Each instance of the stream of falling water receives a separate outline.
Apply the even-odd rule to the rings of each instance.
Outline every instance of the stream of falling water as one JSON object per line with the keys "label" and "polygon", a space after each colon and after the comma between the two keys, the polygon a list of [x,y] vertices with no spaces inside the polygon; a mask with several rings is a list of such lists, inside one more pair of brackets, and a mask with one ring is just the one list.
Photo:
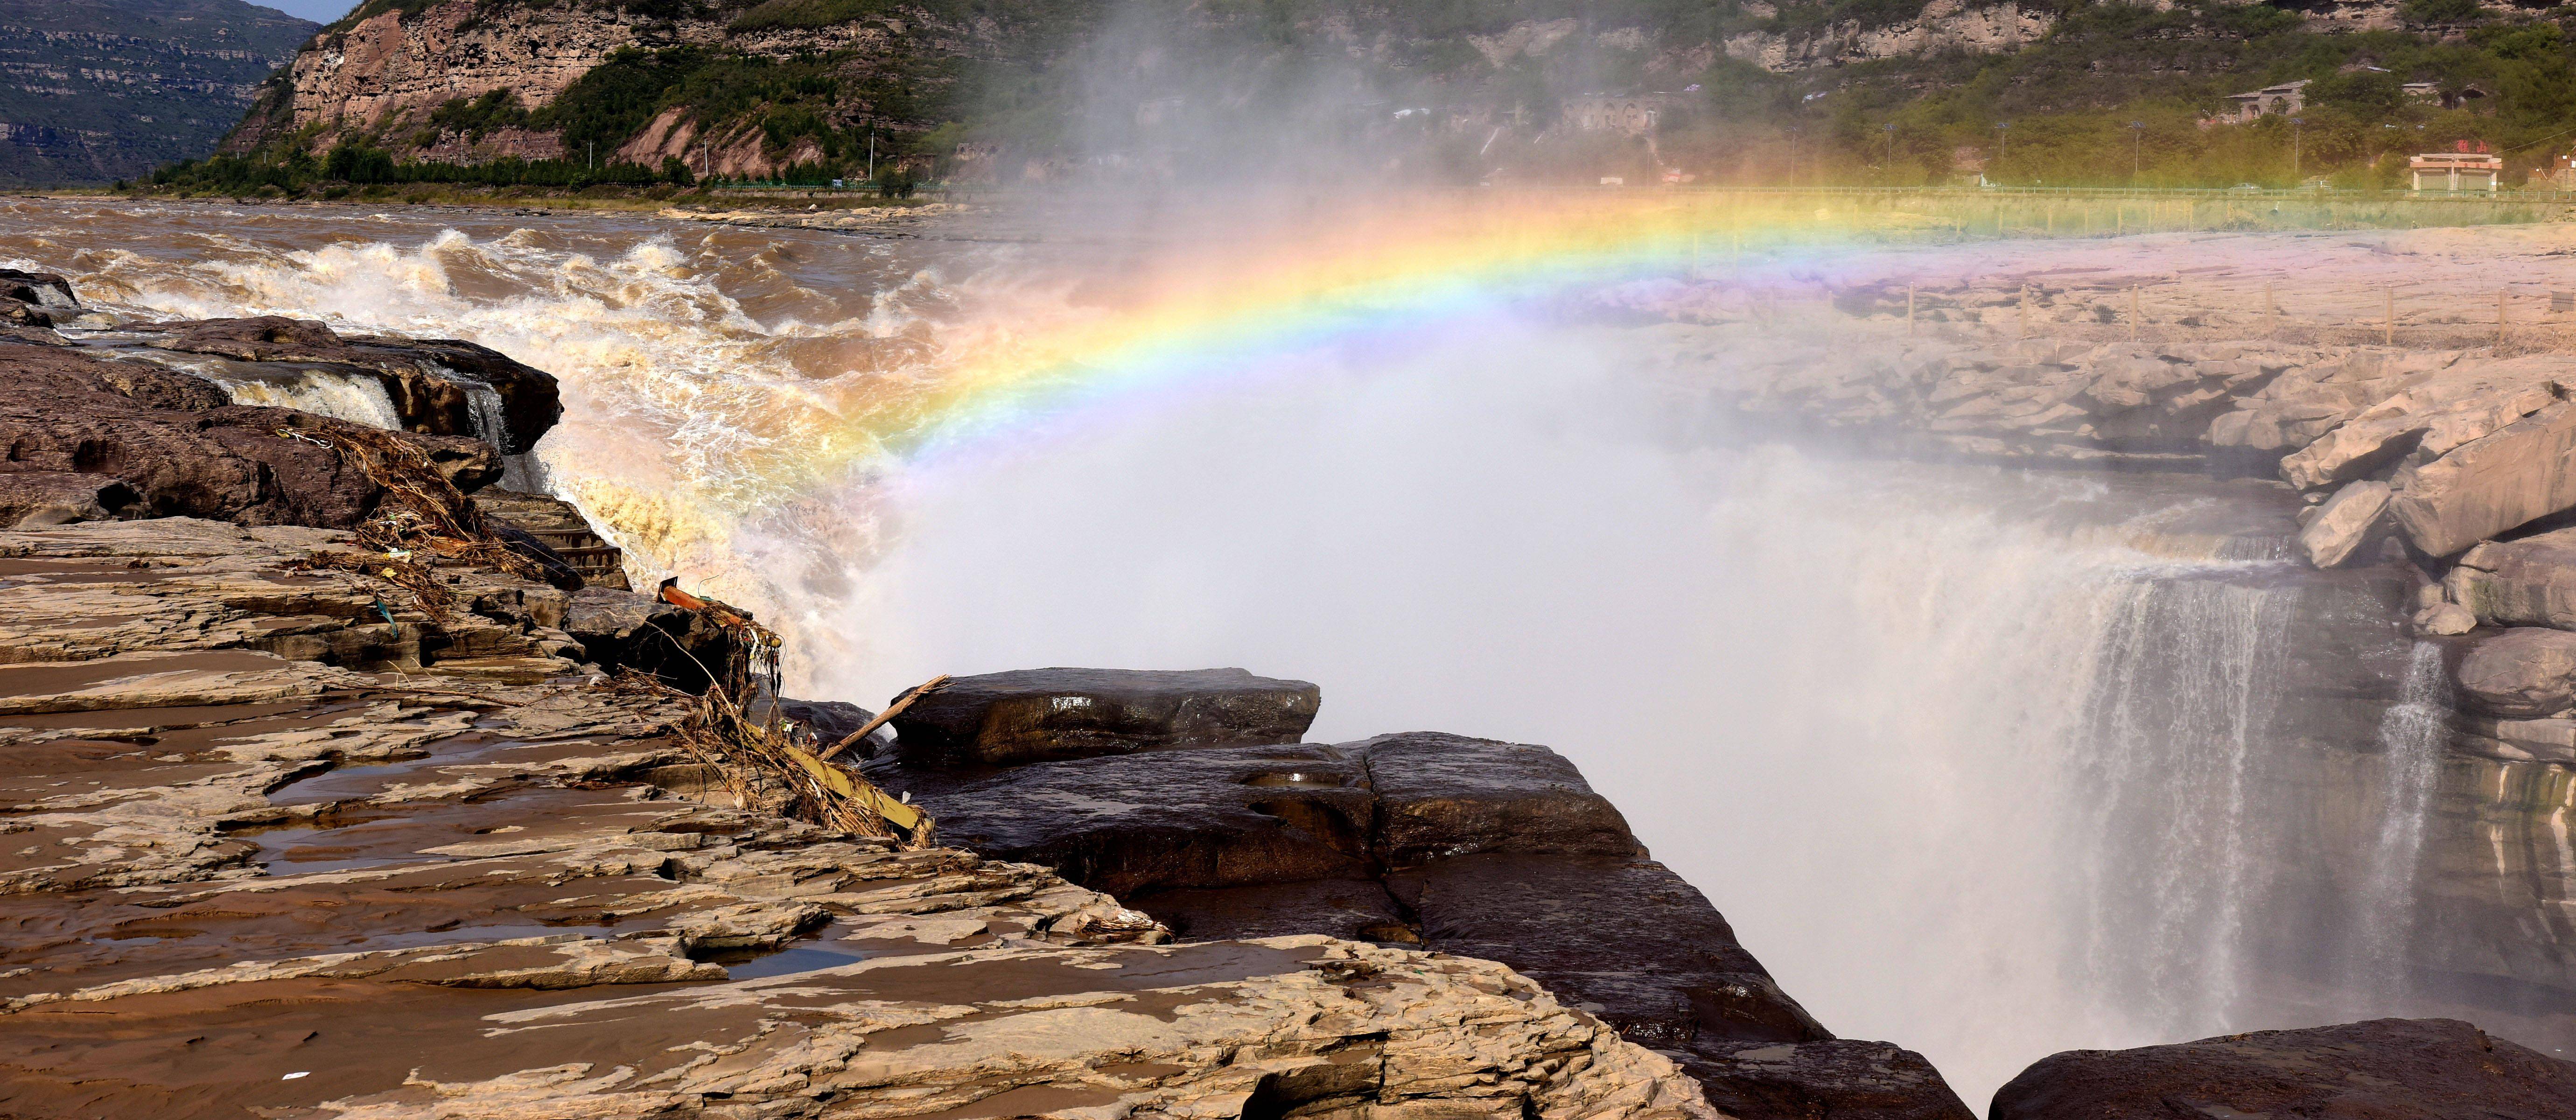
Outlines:
{"label": "stream of falling water", "polygon": [[[756,608],[793,637],[795,690],[872,705],[919,678],[1050,664],[1246,668],[1323,685],[1322,739],[1431,728],[1551,744],[1575,758],[1663,859],[1708,892],[1786,987],[1843,1036],[1889,1038],[1926,1052],[1973,1105],[2031,1060],[2064,1048],[2136,1045],[2257,1026],[2250,931],[2272,921],[2269,871],[2255,866],[2279,785],[2262,779],[2292,596],[2264,579],[2283,568],[2187,526],[2235,500],[2189,484],[1904,467],[1813,449],[1684,438],[1673,398],[1630,375],[1620,332],[1474,314],[1247,359],[1221,389],[1173,394],[1078,428],[1033,427],[1013,444],[933,461],[893,462],[848,447],[851,415],[905,399],[955,356],[1091,312],[1102,298],[1032,249],[594,218],[167,207],[84,210],[0,203],[0,259],[72,273],[89,301],[136,314],[317,316],[339,327],[477,340],[562,377],[568,413],[539,449],[547,483],[581,504],[643,566]],[[2384,733],[2404,778],[2373,857],[2373,905],[2403,911],[2431,775],[2433,694],[2410,691]],[[2391,974],[2404,922],[2392,918],[2354,953]]]}

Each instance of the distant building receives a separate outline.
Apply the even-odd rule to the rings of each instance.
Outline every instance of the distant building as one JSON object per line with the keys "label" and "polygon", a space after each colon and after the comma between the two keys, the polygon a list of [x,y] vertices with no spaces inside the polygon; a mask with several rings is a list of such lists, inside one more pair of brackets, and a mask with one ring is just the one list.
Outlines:
{"label": "distant building", "polygon": [[2499,188],[2503,164],[2501,156],[2486,152],[2422,153],[2410,158],[2409,165],[2414,191],[2494,191]]}
{"label": "distant building", "polygon": [[1615,132],[1630,135],[1646,135],[1653,131],[1660,115],[1673,100],[1669,94],[1652,93],[1632,95],[1591,94],[1568,99],[1563,106],[1563,122],[1579,132]]}
{"label": "distant building", "polygon": [[2251,122],[2265,115],[2300,113],[2304,107],[2304,89],[2310,82],[2306,79],[2265,87],[2259,90],[2231,95],[2229,99],[2234,105],[2232,114],[2225,118],[2237,123]]}

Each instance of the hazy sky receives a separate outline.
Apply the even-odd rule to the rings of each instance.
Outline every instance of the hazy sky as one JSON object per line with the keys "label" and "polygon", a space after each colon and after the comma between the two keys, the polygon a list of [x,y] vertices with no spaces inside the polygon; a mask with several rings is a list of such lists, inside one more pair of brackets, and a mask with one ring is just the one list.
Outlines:
{"label": "hazy sky", "polygon": [[251,0],[260,5],[277,9],[299,17],[325,23],[335,20],[355,7],[357,0]]}

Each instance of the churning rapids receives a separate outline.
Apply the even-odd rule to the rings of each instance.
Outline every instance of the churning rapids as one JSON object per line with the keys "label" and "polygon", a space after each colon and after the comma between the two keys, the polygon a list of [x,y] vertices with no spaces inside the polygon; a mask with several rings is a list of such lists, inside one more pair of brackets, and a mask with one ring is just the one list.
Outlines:
{"label": "churning rapids", "polygon": [[[1323,686],[1322,739],[1421,726],[1553,745],[1577,761],[1665,861],[1706,891],[1788,989],[1837,1032],[1921,1049],[1973,1103],[2041,1055],[2386,1014],[2459,1014],[2548,1051],[2568,1032],[2511,993],[2453,991],[2409,968],[2438,769],[2441,665],[2403,640],[2331,652],[2377,675],[2341,691],[2303,676],[2332,617],[2362,609],[2313,589],[2284,557],[2291,499],[2261,487],[2192,479],[1923,468],[1740,437],[1673,408],[1669,392],[1622,361],[1619,328],[1517,317],[1492,308],[1229,358],[1230,367],[1060,414],[1008,418],[970,439],[915,452],[853,446],[841,422],[853,408],[904,409],[948,367],[1125,299],[1084,248],[996,237],[849,234],[606,217],[19,203],[0,208],[0,260],[73,274],[86,300],[127,314],[319,316],[337,327],[472,339],[562,377],[568,414],[537,451],[543,483],[584,506],[653,577],[673,572],[775,620],[805,655],[787,671],[800,694],[873,704],[922,677],[1056,663],[1171,668],[1234,664]],[[341,385],[236,389],[364,421],[372,404]]]}

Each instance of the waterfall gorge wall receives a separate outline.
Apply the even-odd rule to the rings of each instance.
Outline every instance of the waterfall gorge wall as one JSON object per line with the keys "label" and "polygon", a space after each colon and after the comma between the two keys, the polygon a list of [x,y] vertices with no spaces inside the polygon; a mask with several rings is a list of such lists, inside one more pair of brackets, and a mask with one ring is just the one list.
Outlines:
{"label": "waterfall gorge wall", "polygon": [[2569,770],[2441,750],[2460,721],[2444,693],[2452,644],[2407,632],[2417,583],[2381,566],[2320,572],[2290,559],[2296,500],[2251,481],[1889,463],[1839,441],[1751,442],[1730,409],[1676,402],[1648,351],[1618,332],[1472,316],[1353,344],[1264,355],[1230,383],[957,456],[843,474],[809,455],[849,388],[1080,310],[1083,296],[1011,253],[975,246],[932,260],[911,245],[719,228],[643,231],[596,219],[346,217],[331,237],[258,214],[101,227],[75,248],[25,214],[0,215],[0,255],[74,272],[92,301],[136,313],[319,313],[341,328],[473,339],[565,378],[567,420],[538,452],[549,483],[584,504],[640,561],[756,607],[821,655],[791,669],[808,693],[869,702],[927,675],[1041,664],[1244,665],[1313,676],[1332,699],[1316,737],[1418,726],[1553,744],[1580,763],[1662,857],[1716,899],[1785,984],[1836,1030],[1920,1047],[1972,1101],[2040,1054],[2388,1013],[2456,1013],[2548,1052],[2576,1031],[2549,1007],[2568,988]]}

